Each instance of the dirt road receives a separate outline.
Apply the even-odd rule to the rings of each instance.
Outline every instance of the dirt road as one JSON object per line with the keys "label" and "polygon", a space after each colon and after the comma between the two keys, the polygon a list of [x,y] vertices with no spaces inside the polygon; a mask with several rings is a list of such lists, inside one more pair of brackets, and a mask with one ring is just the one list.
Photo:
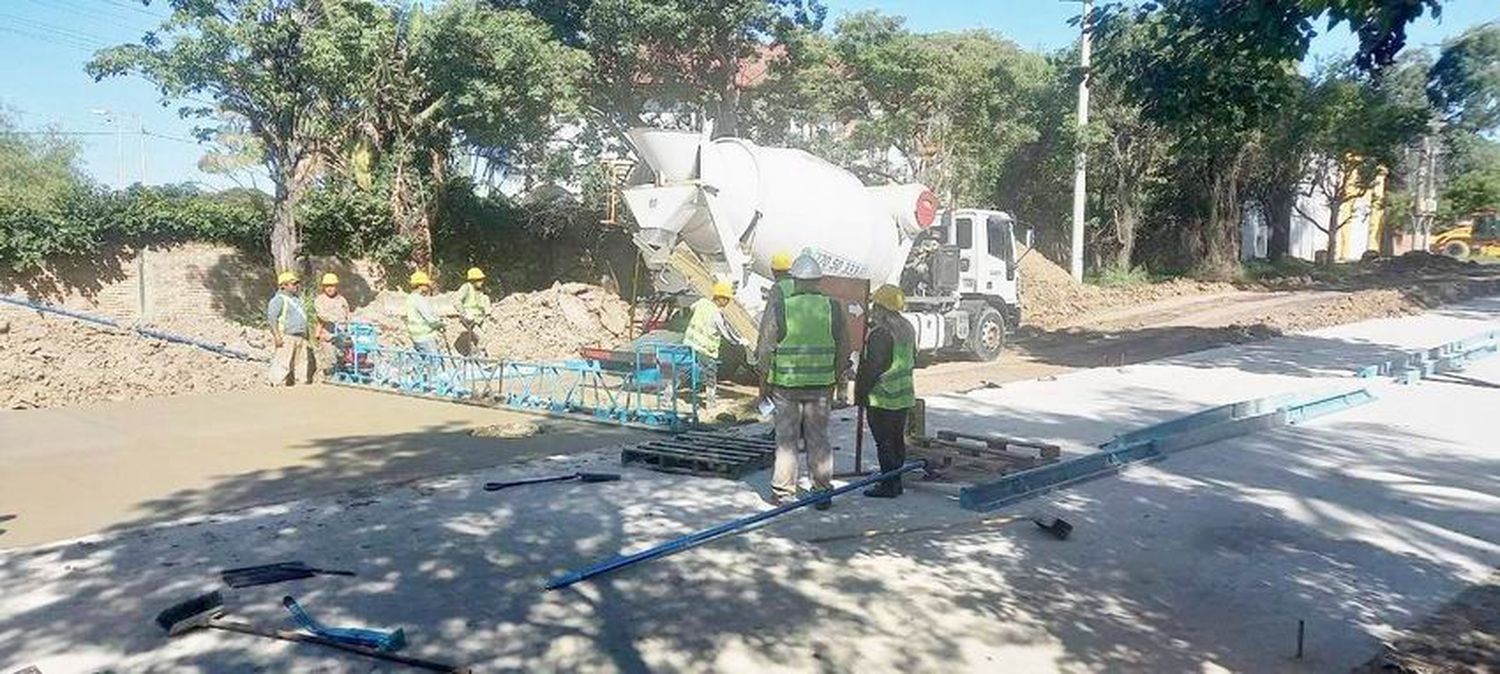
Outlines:
{"label": "dirt road", "polygon": [[1405,306],[1396,292],[1292,291],[1261,292],[1240,290],[1169,298],[1139,306],[1123,307],[1079,317],[1074,327],[1024,333],[1007,346],[1006,352],[994,362],[949,361],[929,364],[917,371],[918,394],[964,391],[1014,381],[1044,377],[1081,368],[1119,366],[1223,346],[1259,340],[1279,334],[1283,326],[1295,329],[1333,325],[1363,319],[1405,313]]}

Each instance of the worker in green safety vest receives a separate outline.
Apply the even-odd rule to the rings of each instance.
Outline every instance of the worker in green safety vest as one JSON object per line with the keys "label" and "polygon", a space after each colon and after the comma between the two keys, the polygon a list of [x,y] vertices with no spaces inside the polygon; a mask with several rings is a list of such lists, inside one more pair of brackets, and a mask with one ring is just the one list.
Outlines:
{"label": "worker in green safety vest", "polygon": [[[760,325],[757,359],[765,376],[765,389],[773,402],[777,445],[772,485],[773,501],[778,503],[796,497],[798,478],[798,448],[805,447],[812,486],[815,492],[832,490],[832,450],[827,433],[832,399],[841,370],[838,360],[845,341],[843,311],[837,302],[818,290],[817,283],[822,277],[821,265],[811,255],[804,253],[793,262],[788,274],[795,281],[791,293],[778,305],[769,305]],[[827,509],[832,503],[825,499],[814,505],[819,510]]]}
{"label": "worker in green safety vest", "polygon": [[[873,293],[869,329],[855,384],[855,402],[865,408],[867,423],[875,440],[881,473],[900,468],[906,461],[905,428],[910,409],[916,405],[913,377],[915,358],[915,332],[911,324],[900,314],[905,305],[904,295],[898,286],[883,285]],[[893,498],[903,492],[900,475],[883,481],[863,493],[868,497]]]}
{"label": "worker in green safety vest", "polygon": [[696,357],[703,383],[706,403],[711,408],[716,402],[717,379],[721,340],[738,341],[725,322],[722,309],[733,300],[733,287],[729,282],[720,280],[713,285],[711,298],[701,298],[692,305],[689,323],[684,334],[683,343],[692,349]]}
{"label": "worker in green safety vest", "polygon": [[460,287],[457,293],[457,300],[460,322],[464,330],[455,341],[455,349],[465,355],[483,356],[484,352],[478,330],[489,316],[491,302],[483,287],[487,277],[481,269],[475,267],[467,270],[465,284]]}
{"label": "worker in green safety vest", "polygon": [[409,337],[416,351],[435,354],[439,352],[437,340],[441,337],[439,333],[443,330],[443,324],[435,312],[430,301],[431,289],[431,278],[424,272],[419,270],[411,274],[409,281],[412,288],[407,297],[406,308],[406,320]]}

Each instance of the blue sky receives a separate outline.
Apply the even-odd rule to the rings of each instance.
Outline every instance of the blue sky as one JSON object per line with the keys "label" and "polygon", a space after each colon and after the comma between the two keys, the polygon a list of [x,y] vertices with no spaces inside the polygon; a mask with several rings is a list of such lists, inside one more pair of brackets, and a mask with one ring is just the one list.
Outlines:
{"label": "blue sky", "polygon": [[[137,39],[166,13],[159,1],[145,8],[136,0],[0,0],[0,79],[0,102],[25,130],[50,128],[89,135],[79,135],[88,172],[101,183],[116,185],[122,172],[126,182],[199,182],[212,187],[232,186],[228,180],[199,172],[195,166],[204,149],[190,140],[193,123],[178,118],[173,107],[162,107],[154,88],[140,79],[122,78],[95,83],[82,71],[82,65],[98,47]],[[982,28],[994,30],[1028,48],[1049,49],[1064,47],[1076,38],[1076,29],[1067,22],[1080,11],[1077,3],[1060,0],[824,0],[833,18],[848,12],[870,9],[906,16],[911,29],[928,31]],[[1473,25],[1500,19],[1500,6],[1492,0],[1446,0],[1441,21],[1425,18],[1409,29],[1409,44],[1433,46]],[[1312,49],[1315,57],[1351,52],[1355,42],[1345,29],[1319,38]],[[124,137],[123,150],[113,134],[116,122],[132,132]],[[152,135],[132,133],[142,127]]]}

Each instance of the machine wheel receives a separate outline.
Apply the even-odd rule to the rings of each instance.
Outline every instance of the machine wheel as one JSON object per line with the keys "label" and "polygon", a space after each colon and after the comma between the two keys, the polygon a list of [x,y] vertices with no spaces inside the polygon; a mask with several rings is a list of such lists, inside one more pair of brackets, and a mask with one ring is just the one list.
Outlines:
{"label": "machine wheel", "polygon": [[1457,259],[1466,259],[1470,253],[1469,245],[1465,241],[1455,240],[1447,243],[1443,245],[1442,252],[1445,255]]}
{"label": "machine wheel", "polygon": [[971,327],[965,348],[977,360],[986,362],[995,360],[1003,350],[1006,334],[1005,323],[1001,314],[994,307],[984,306],[978,313]]}

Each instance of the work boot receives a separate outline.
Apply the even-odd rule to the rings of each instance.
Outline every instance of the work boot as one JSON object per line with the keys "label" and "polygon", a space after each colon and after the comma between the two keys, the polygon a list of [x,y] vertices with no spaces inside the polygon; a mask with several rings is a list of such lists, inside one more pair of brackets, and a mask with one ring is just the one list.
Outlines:
{"label": "work boot", "polygon": [[832,505],[831,497],[825,497],[824,499],[816,502],[813,507],[817,510],[821,511],[825,511],[830,509]]}
{"label": "work boot", "polygon": [[882,482],[862,492],[864,496],[874,498],[896,498],[900,493],[899,487],[892,487],[888,482]]}

